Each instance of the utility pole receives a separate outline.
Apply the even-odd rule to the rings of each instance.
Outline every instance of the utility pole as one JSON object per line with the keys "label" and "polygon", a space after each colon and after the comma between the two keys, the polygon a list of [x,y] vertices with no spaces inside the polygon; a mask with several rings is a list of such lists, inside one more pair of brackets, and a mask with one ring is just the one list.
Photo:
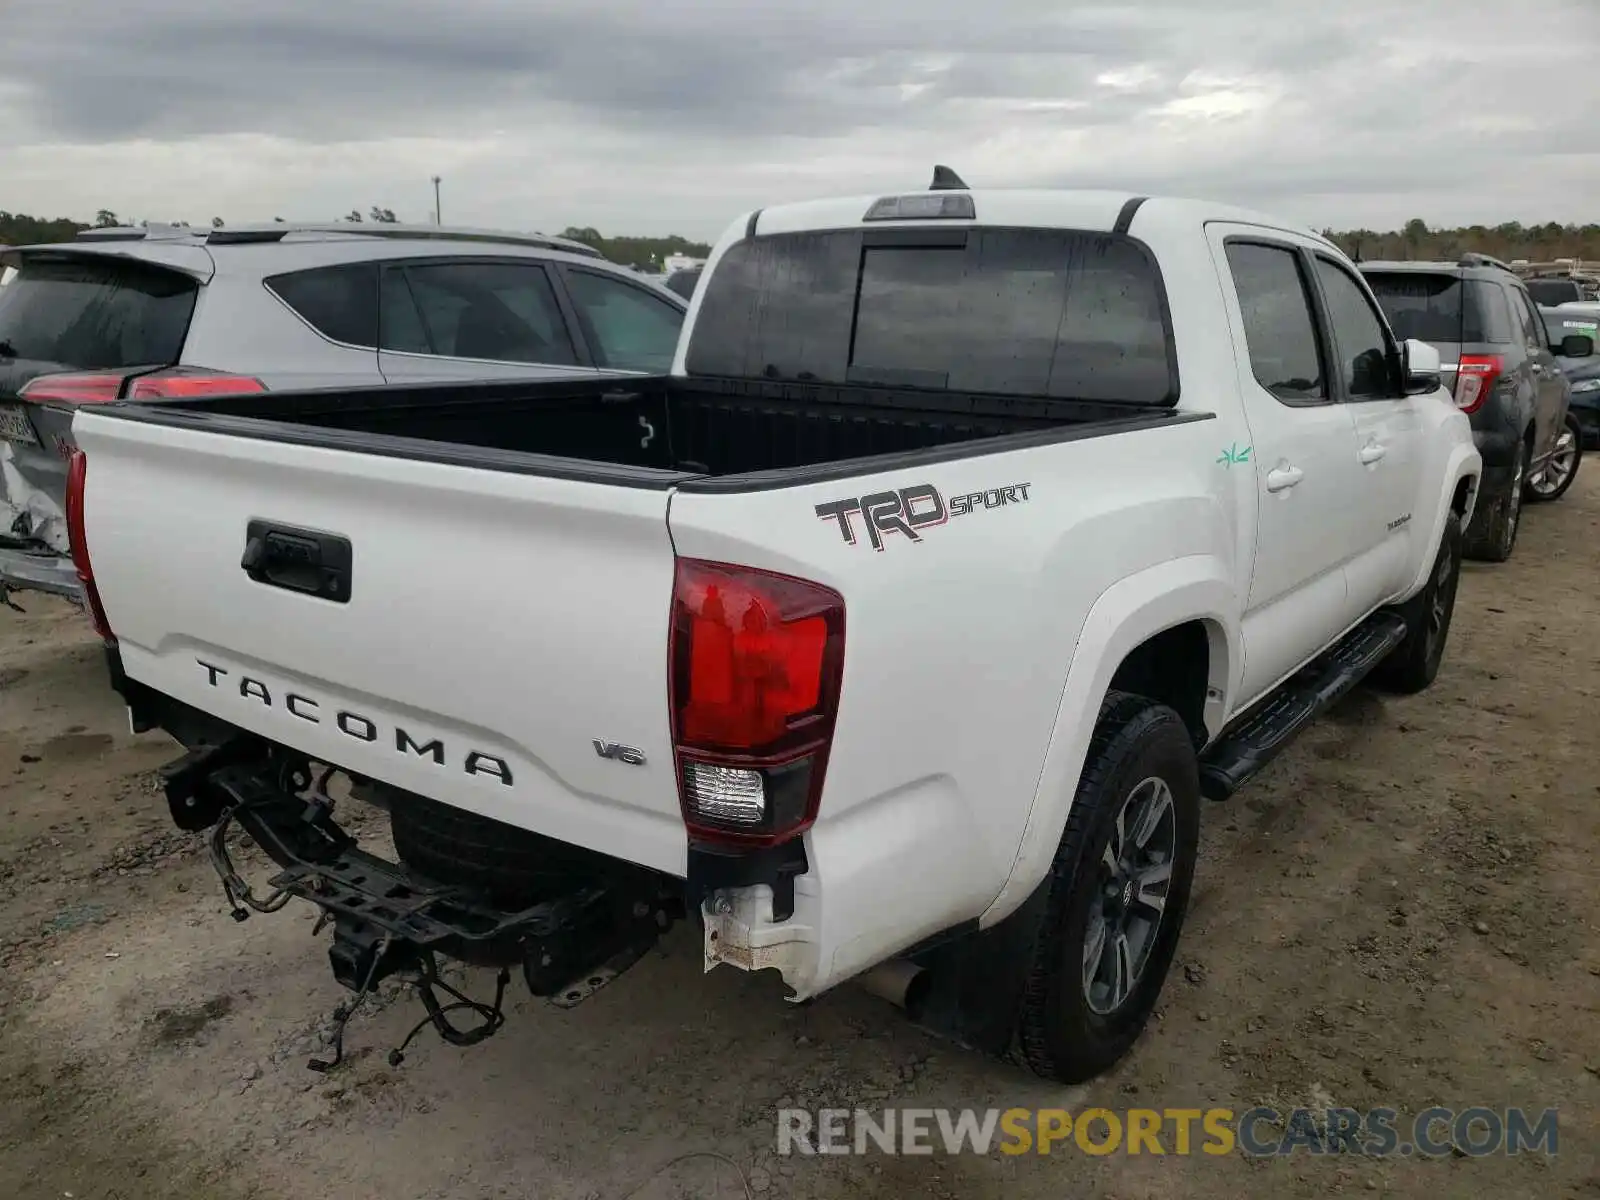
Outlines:
{"label": "utility pole", "polygon": [[442,225],[442,212],[440,206],[440,189],[441,177],[435,174],[432,178],[435,194],[435,221],[436,225]]}

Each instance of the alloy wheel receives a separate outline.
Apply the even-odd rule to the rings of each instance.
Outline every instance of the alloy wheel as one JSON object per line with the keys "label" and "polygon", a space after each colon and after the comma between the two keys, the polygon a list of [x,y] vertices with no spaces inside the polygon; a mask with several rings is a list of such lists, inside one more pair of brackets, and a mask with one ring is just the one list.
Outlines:
{"label": "alloy wheel", "polygon": [[1571,428],[1563,428],[1550,458],[1542,468],[1529,477],[1528,487],[1539,496],[1550,496],[1559,491],[1565,484],[1575,468],[1577,460],[1577,440]]}
{"label": "alloy wheel", "polygon": [[1148,777],[1131,789],[1118,811],[1113,830],[1097,867],[1098,887],[1090,906],[1082,963],[1083,992],[1089,1009],[1101,1017],[1112,1014],[1127,1002],[1147,966],[1164,917],[1177,845],[1176,815],[1171,787],[1160,777]]}

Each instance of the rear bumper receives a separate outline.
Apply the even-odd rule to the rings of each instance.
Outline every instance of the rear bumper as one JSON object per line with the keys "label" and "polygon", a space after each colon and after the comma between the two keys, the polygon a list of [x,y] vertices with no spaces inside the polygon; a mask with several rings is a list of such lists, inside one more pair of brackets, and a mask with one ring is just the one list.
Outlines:
{"label": "rear bumper", "polygon": [[[952,792],[935,784],[901,793],[855,814],[857,820],[814,827],[805,839],[768,849],[728,852],[690,845],[685,876],[673,885],[686,914],[704,921],[704,967],[726,964],[747,971],[777,969],[796,999],[806,999],[976,916],[993,888],[965,894],[950,885],[961,873],[954,868],[976,834]],[[252,759],[284,749],[126,675],[117,645],[106,646],[110,683],[128,705],[131,727],[139,732],[161,727],[187,748],[244,745]],[[625,872],[639,869],[620,857],[612,865]],[[885,878],[904,880],[886,897]],[[196,815],[174,808],[174,820],[185,821]],[[216,814],[200,814],[199,828],[206,827]]]}
{"label": "rear bumper", "polygon": [[0,548],[0,585],[15,591],[41,591],[61,596],[79,605],[84,602],[81,584],[71,559],[46,550],[40,551]]}

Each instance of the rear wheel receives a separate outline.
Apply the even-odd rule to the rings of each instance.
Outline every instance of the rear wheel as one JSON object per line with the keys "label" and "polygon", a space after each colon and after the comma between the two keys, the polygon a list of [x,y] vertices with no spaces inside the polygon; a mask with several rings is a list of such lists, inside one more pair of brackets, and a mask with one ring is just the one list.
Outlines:
{"label": "rear wheel", "polygon": [[1018,1058],[1035,1074],[1064,1083],[1081,1082],[1110,1068],[1129,1051],[1149,1019],[1171,965],[1187,907],[1198,847],[1200,795],[1193,739],[1174,710],[1142,697],[1112,692],[1104,702],[1067,825],[1052,867],[1045,913],[1035,945],[1016,1040]]}
{"label": "rear wheel", "polygon": [[1530,451],[1525,443],[1516,460],[1508,488],[1498,495],[1480,497],[1478,509],[1467,532],[1465,554],[1471,558],[1502,563],[1510,558],[1520,525],[1521,509]]}
{"label": "rear wheel", "polygon": [[1531,502],[1550,502],[1560,498],[1570,487],[1576,476],[1582,455],[1582,431],[1576,417],[1569,412],[1565,417],[1563,426],[1549,460],[1541,468],[1529,474],[1526,486],[1526,499]]}

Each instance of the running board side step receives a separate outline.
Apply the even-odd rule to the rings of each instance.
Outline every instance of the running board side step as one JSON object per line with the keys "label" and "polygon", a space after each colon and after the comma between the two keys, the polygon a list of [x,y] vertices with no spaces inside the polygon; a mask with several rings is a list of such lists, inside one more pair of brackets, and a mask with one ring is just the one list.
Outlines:
{"label": "running board side step", "polygon": [[1219,738],[1203,755],[1200,764],[1201,793],[1210,800],[1226,800],[1271,761],[1314,719],[1346,695],[1404,640],[1408,629],[1402,616],[1391,611],[1378,611],[1350,632],[1335,647],[1306,666]]}

